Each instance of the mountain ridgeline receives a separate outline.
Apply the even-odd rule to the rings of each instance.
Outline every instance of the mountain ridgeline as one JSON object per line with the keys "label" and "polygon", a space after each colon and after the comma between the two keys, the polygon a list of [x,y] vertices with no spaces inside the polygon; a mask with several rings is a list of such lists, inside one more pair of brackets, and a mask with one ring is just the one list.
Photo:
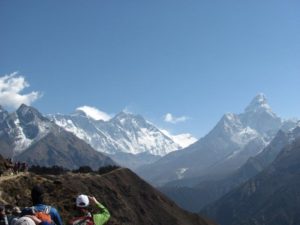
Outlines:
{"label": "mountain ridgeline", "polygon": [[[97,120],[88,114],[90,113],[78,108],[75,113],[68,115],[57,114],[55,115],[48,115],[49,119],[61,127],[70,132],[91,145],[95,150],[106,153],[118,163],[123,166],[133,169],[135,169],[142,165],[148,164],[154,162],[163,156],[173,151],[180,150],[183,146],[182,141],[178,142],[176,137],[167,134],[156,127],[141,116],[125,112],[120,112],[112,118],[107,121],[101,120]],[[196,140],[189,134],[183,134],[179,137],[184,138],[184,143],[191,143]]]}
{"label": "mountain ridgeline", "polygon": [[[206,180],[195,182],[196,178],[191,178],[192,182],[188,179],[175,182],[171,182],[167,185],[159,189],[168,195],[171,199],[175,199],[180,206],[188,210],[196,212],[201,210],[205,206],[217,200],[230,191],[252,178],[265,169],[271,164],[284,147],[292,143],[293,140],[300,136],[300,128],[298,125],[297,127],[287,132],[279,131],[271,142],[257,155],[248,159],[246,163],[241,166],[240,168],[229,175],[218,179]],[[193,182],[197,185],[191,185],[183,186],[183,183],[190,183]],[[193,200],[198,198],[198,201]]]}
{"label": "mountain ridgeline", "polygon": [[208,215],[222,225],[250,225],[255,224],[278,225],[295,225],[300,224],[300,216],[299,212],[300,208],[300,149],[300,127],[294,129],[293,135],[288,143],[279,153],[275,160],[268,166],[255,176],[237,188],[231,191],[213,204],[205,208],[201,213]]}

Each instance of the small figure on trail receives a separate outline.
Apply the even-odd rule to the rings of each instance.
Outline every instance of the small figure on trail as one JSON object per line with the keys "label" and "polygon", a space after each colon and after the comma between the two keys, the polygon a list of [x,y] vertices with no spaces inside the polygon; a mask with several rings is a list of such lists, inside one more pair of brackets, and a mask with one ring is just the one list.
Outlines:
{"label": "small figure on trail", "polygon": [[53,222],[57,225],[63,225],[60,215],[57,210],[57,209],[51,206],[44,203],[44,190],[42,186],[37,185],[32,188],[31,192],[31,196],[33,204],[33,206],[31,207],[24,208],[22,212],[22,216],[27,215],[33,215],[37,217],[39,219],[44,222],[52,223]]}
{"label": "small figure on trail", "polygon": [[89,196],[82,194],[76,198],[76,207],[78,210],[79,216],[72,219],[69,223],[71,225],[103,225],[109,220],[110,216],[110,214],[106,207],[104,206],[99,202],[98,202],[96,198],[92,196]]}

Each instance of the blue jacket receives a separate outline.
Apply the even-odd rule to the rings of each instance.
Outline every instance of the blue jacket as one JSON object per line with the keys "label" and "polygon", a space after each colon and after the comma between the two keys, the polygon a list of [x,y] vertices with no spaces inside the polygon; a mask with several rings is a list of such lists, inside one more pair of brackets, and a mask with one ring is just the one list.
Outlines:
{"label": "blue jacket", "polygon": [[[63,225],[62,220],[56,208],[55,208],[51,206],[50,205],[51,209],[50,210],[50,214],[52,221],[54,221],[56,225]],[[31,215],[32,213],[32,209],[30,206],[29,208],[25,208],[23,209],[21,214],[23,215],[21,216],[26,215]],[[44,211],[47,205],[43,204],[36,204],[38,205],[34,205],[35,209],[38,211]]]}

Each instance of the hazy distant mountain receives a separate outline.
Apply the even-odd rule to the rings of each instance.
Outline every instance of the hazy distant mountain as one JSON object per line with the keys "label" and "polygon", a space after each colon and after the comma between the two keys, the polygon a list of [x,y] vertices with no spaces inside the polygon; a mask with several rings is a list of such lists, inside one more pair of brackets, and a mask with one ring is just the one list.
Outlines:
{"label": "hazy distant mountain", "polygon": [[190,146],[178,152],[173,152],[165,156],[153,164],[147,165],[140,169],[138,173],[147,180],[156,185],[161,185],[173,180],[178,180],[191,177],[208,177],[208,179],[215,179],[221,176],[227,175],[236,170],[242,165],[251,157],[256,155],[263,150],[265,146],[269,143],[280,128],[288,129],[293,126],[295,126],[295,122],[291,121],[284,121],[273,113],[264,95],[259,93],[246,108],[244,113],[238,114],[229,113],[225,114],[213,129],[204,137]]}
{"label": "hazy distant mountain", "polygon": [[151,123],[145,120],[142,116],[124,112],[120,113],[108,120],[97,120],[86,111],[82,110],[82,108],[78,108],[74,114],[70,115],[62,115],[60,114],[47,116],[58,125],[71,132],[89,144],[97,150],[109,154],[115,161],[124,166],[134,169],[142,165],[148,164],[155,161],[170,152],[181,149],[183,147],[177,143],[181,143],[185,146],[196,141],[191,135],[185,134],[178,136],[172,136],[168,133],[157,128]]}
{"label": "hazy distant mountain", "polygon": [[178,204],[189,211],[198,212],[205,206],[211,203],[227,193],[239,185],[256,175],[272,163],[282,149],[300,136],[300,128],[298,124],[296,128],[286,132],[279,130],[275,137],[263,151],[254,157],[252,157],[240,168],[231,175],[217,179],[206,181],[208,180],[201,181],[202,177],[196,178],[197,177],[175,181],[169,183],[159,189],[166,194]]}
{"label": "hazy distant mountain", "polygon": [[6,157],[11,157],[17,160],[27,161],[32,164],[36,164],[48,166],[51,165],[58,165],[70,168],[77,168],[78,166],[85,165],[97,168],[104,165],[115,164],[110,158],[96,151],[83,141],[55,124],[45,117],[34,108],[23,104],[14,113],[9,113],[2,108],[0,108],[0,147],[1,145],[0,154]]}
{"label": "hazy distant mountain", "polygon": [[300,224],[300,216],[299,212],[300,208],[300,193],[299,189],[300,181],[300,129],[299,127],[289,134],[290,139],[287,145],[280,152],[276,159],[265,169],[256,176],[237,188],[233,190],[209,207],[204,210],[205,213],[215,219],[220,225],[247,225],[254,224],[277,225],[296,225]]}

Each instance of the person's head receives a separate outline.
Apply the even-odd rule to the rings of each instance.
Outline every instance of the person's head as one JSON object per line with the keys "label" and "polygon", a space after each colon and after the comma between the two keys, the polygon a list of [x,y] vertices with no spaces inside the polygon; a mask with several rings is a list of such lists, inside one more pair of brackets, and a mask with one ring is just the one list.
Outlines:
{"label": "person's head", "polygon": [[12,214],[17,216],[17,215],[21,214],[21,211],[19,207],[15,206],[14,208],[13,206],[12,213]]}
{"label": "person's head", "polygon": [[77,196],[76,201],[76,206],[79,208],[87,208],[89,205],[89,199],[87,195],[81,194]]}
{"label": "person's head", "polygon": [[36,185],[32,188],[31,193],[31,195],[32,201],[34,205],[37,204],[43,204],[44,202],[44,190],[42,186]]}
{"label": "person's head", "polygon": [[4,216],[5,214],[5,206],[4,205],[0,205],[0,216]]}
{"label": "person's head", "polygon": [[76,201],[76,206],[78,210],[79,208],[79,211],[84,212],[85,212],[89,211],[89,207],[90,203],[89,198],[87,195],[81,194],[77,196]]}

